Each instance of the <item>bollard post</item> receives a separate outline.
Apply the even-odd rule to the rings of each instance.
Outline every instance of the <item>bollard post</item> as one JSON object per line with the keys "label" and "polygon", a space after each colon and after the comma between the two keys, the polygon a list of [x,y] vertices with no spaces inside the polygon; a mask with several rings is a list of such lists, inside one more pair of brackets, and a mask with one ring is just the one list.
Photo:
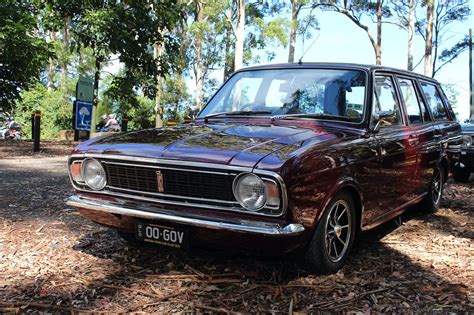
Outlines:
{"label": "bollard post", "polygon": [[126,118],[122,118],[122,122],[121,131],[123,132],[127,132],[128,130],[128,119]]}
{"label": "bollard post", "polygon": [[34,115],[34,129],[33,136],[34,134],[33,145],[33,152],[39,152],[40,150],[40,131],[41,115],[41,111],[36,111]]}
{"label": "bollard post", "polygon": [[32,114],[31,117],[31,139],[34,140],[34,134],[35,118],[35,114]]}

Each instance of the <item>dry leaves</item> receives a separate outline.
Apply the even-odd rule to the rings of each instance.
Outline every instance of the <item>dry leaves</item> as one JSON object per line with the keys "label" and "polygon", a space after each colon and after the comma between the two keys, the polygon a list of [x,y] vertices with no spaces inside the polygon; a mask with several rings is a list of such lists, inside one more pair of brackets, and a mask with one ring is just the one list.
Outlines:
{"label": "dry leaves", "polygon": [[391,222],[362,236],[355,248],[347,266],[335,275],[319,277],[308,274],[292,256],[264,258],[225,254],[202,250],[187,253],[151,246],[134,247],[122,241],[114,232],[87,221],[65,206],[63,199],[72,193],[66,173],[64,152],[71,150],[70,144],[44,143],[45,152],[35,157],[23,157],[29,145],[13,147],[0,143],[0,178],[2,178],[0,212],[0,312],[26,312],[78,313],[82,311],[145,312],[161,313],[195,311],[204,313],[273,312],[300,314],[325,311],[361,313],[376,312],[474,312],[474,246],[473,242],[474,220],[474,183],[460,185],[450,182],[440,212],[430,215],[422,214],[418,208],[403,216],[399,223]]}

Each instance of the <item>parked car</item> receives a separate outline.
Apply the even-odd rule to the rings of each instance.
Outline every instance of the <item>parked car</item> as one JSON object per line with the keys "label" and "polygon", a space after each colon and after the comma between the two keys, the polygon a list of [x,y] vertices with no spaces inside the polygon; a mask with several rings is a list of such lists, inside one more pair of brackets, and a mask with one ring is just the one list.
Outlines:
{"label": "parked car", "polygon": [[263,66],[240,70],[233,74],[211,99],[192,124],[162,129],[150,129],[92,139],[77,146],[69,157],[70,178],[77,193],[68,199],[67,204],[78,209],[82,215],[98,223],[117,229],[122,237],[180,248],[200,246],[274,254],[303,249],[308,268],[318,274],[334,273],[345,264],[357,233],[368,230],[401,214],[409,206],[422,202],[424,209],[435,211],[439,206],[448,172],[461,142],[460,127],[437,81],[415,73],[382,67],[351,64],[304,63]]}
{"label": "parked car", "polygon": [[456,163],[453,173],[453,177],[456,181],[465,183],[468,182],[471,174],[474,170],[474,123],[468,122],[461,125],[462,131],[463,142],[458,163]]}

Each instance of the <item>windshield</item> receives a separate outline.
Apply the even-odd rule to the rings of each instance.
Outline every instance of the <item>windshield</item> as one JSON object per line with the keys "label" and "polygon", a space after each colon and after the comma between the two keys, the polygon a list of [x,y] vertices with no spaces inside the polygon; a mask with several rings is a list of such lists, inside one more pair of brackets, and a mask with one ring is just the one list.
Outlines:
{"label": "windshield", "polygon": [[199,116],[201,118],[220,113],[232,112],[233,117],[241,111],[242,116],[255,112],[256,116],[293,115],[312,115],[312,117],[325,119],[332,116],[342,118],[346,121],[361,122],[363,118],[365,108],[364,104],[365,94],[366,76],[365,72],[356,70],[318,69],[270,69],[266,70],[250,70],[237,73],[225,84],[202,111]]}

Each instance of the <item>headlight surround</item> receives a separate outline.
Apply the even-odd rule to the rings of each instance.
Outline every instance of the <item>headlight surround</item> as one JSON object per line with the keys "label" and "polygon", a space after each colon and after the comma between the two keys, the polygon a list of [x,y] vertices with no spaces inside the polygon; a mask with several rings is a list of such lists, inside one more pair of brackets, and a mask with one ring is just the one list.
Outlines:
{"label": "headlight surround", "polygon": [[250,173],[244,173],[236,177],[233,184],[233,192],[236,199],[246,210],[253,211],[257,211],[261,209],[266,205],[267,199],[267,189],[265,184],[263,180],[258,176],[254,174]]}
{"label": "headlight surround", "polygon": [[472,136],[468,135],[463,135],[463,146],[467,147],[472,145]]}
{"label": "headlight surround", "polygon": [[100,162],[96,160],[91,158],[87,158],[82,162],[81,169],[81,176],[85,183],[88,187],[94,190],[99,190],[103,189],[106,185],[106,175],[105,171]]}

